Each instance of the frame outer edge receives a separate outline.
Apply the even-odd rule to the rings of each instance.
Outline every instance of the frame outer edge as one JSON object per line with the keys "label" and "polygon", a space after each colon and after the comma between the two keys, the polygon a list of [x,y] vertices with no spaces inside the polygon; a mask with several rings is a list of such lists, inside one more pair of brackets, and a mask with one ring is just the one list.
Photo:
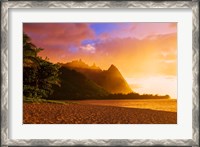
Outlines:
{"label": "frame outer edge", "polygon": [[5,146],[8,144],[8,3],[6,2],[2,2],[2,6],[1,13],[2,11],[1,24],[1,61],[1,77],[2,83],[1,90],[1,112],[4,112],[2,113],[1,114],[1,126],[4,126],[2,127],[1,128],[1,137],[2,145]]}
{"label": "frame outer edge", "polygon": [[198,115],[199,109],[199,82],[198,84],[199,78],[199,41],[198,43],[199,39],[199,1],[195,1],[194,3],[193,1],[192,14],[193,25],[192,36],[192,47],[193,55],[192,53],[193,59],[192,67],[193,75],[192,93],[194,95],[192,96],[193,102],[193,108],[192,113],[193,119],[192,123],[193,131],[192,137],[195,144],[199,146],[199,113]]}

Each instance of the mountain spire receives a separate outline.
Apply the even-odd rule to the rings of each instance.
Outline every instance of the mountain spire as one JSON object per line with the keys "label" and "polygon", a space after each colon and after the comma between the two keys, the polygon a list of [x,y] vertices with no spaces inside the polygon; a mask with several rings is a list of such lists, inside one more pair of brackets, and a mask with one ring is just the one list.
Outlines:
{"label": "mountain spire", "polygon": [[115,67],[117,66],[114,66],[112,63],[108,70],[119,70]]}

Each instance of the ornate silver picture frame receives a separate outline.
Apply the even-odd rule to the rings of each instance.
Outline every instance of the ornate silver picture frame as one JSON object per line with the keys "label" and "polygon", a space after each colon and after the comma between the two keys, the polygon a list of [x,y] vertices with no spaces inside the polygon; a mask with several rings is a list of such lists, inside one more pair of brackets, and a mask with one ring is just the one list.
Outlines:
{"label": "ornate silver picture frame", "polygon": [[[1,44],[1,75],[2,79],[1,94],[1,146],[66,146],[76,145],[93,146],[113,146],[117,145],[124,146],[136,146],[140,145],[145,146],[159,145],[170,146],[174,145],[177,146],[199,146],[199,81],[198,83],[199,77],[199,21],[199,2],[195,1],[166,1],[162,2],[142,1],[126,1],[122,2],[110,1],[87,1],[83,2],[67,1],[63,2],[49,1],[40,2],[34,1],[2,1],[1,4]],[[101,8],[105,9],[118,8],[131,9],[138,8],[142,8],[144,9],[149,8],[162,9],[167,8],[171,9],[178,8],[183,9],[187,8],[192,10],[192,62],[192,72],[193,76],[192,93],[192,138],[184,139],[119,139],[58,139],[10,139],[9,136],[10,131],[9,124],[9,109],[10,107],[8,102],[9,100],[9,62],[9,25],[9,9],[18,9],[21,8],[45,8],[49,9],[58,8],[90,8],[94,9]]]}

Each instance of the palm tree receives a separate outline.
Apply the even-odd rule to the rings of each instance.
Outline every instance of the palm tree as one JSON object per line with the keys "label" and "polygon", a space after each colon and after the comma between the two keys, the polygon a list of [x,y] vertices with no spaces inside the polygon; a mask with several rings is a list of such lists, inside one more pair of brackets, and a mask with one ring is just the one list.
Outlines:
{"label": "palm tree", "polygon": [[24,33],[23,34],[23,66],[26,67],[34,67],[38,68],[39,67],[39,63],[37,55],[37,53],[43,50],[42,48],[37,48],[33,43],[32,45],[31,40],[29,36]]}
{"label": "palm tree", "polygon": [[59,73],[59,70],[60,66],[47,61],[47,59],[44,60],[36,54],[44,49],[41,48],[37,48],[31,41],[30,37],[24,33],[23,34],[23,78],[24,98],[30,98],[36,100],[39,98],[44,97],[48,97],[52,92],[52,85],[60,85],[60,81],[58,77]]}
{"label": "palm tree", "polygon": [[29,69],[30,70],[33,72],[29,75],[30,77],[34,82],[34,86],[33,86],[35,89],[32,94],[35,96],[33,97],[37,97],[37,90],[39,86],[38,83],[38,79],[36,75],[37,74],[40,67],[40,63],[39,58],[37,55],[38,52],[42,50],[41,48],[37,48],[34,44],[31,43],[31,39],[30,38],[27,34],[23,33],[23,66],[24,72],[23,70],[25,78],[27,77],[26,73]]}

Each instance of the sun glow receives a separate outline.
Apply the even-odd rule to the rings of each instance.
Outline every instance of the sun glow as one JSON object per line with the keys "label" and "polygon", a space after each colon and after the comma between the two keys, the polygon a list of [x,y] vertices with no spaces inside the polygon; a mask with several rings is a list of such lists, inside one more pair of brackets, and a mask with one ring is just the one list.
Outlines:
{"label": "sun glow", "polygon": [[177,23],[141,23],[138,22],[134,23],[23,23],[23,31],[30,36],[34,44],[39,47],[44,48],[44,50],[38,54],[43,58],[48,57],[50,61],[55,63],[59,62],[63,63],[70,62],[73,60],[81,59],[86,63],[90,65],[95,64],[102,69],[107,70],[112,63],[117,67],[132,89],[136,92],[140,93],[164,95],[170,95],[171,98],[177,98],[177,27]]}
{"label": "sun glow", "polygon": [[136,92],[142,94],[152,94],[157,95],[155,94],[164,95],[168,95],[173,99],[177,99],[177,81],[176,77],[173,76],[169,77],[165,76],[166,77],[161,76],[157,76],[155,77],[151,77],[133,78],[125,78],[128,83],[134,92]]}

